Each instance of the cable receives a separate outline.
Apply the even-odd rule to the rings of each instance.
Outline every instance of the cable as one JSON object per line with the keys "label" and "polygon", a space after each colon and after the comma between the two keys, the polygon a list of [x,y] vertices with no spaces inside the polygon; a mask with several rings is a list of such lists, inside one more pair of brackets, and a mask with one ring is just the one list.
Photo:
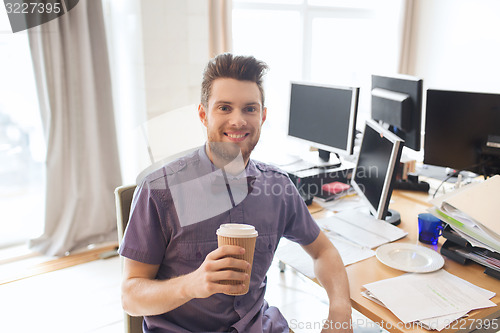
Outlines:
{"label": "cable", "polygon": [[484,165],[484,162],[481,163],[472,165],[471,166],[465,167],[460,170],[456,171],[443,180],[434,192],[433,197],[434,199],[441,186],[451,178],[455,176],[461,172],[464,171],[477,167]]}

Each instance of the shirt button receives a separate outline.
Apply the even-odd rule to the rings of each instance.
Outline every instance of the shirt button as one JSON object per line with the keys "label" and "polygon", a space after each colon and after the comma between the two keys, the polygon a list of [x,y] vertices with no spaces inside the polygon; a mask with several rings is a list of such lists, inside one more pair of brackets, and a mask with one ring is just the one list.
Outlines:
{"label": "shirt button", "polygon": [[238,301],[236,302],[236,306],[238,306],[239,307],[241,303],[242,302]]}
{"label": "shirt button", "polygon": [[268,246],[269,251],[270,250],[272,249],[272,245],[270,243]]}
{"label": "shirt button", "polygon": [[200,252],[196,252],[196,257],[197,259],[201,259],[202,255]]}

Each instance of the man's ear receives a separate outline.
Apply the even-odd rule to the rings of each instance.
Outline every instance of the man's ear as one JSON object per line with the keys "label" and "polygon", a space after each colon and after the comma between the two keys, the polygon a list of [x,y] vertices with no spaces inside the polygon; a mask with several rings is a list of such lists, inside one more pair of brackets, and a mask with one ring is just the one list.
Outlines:
{"label": "man's ear", "polygon": [[206,128],[207,126],[207,113],[204,106],[200,103],[198,107],[198,109],[199,117],[201,121],[204,125]]}
{"label": "man's ear", "polygon": [[262,115],[262,118],[261,125],[264,123],[267,117],[267,107],[264,107]]}

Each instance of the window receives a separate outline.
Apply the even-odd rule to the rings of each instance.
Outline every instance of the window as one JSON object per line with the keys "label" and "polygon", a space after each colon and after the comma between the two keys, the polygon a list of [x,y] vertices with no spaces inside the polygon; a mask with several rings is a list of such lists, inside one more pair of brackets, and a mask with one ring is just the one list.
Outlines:
{"label": "window", "polygon": [[266,78],[266,103],[269,110],[267,126],[284,133],[287,125],[290,81],[307,81],[337,85],[361,86],[358,127],[362,127],[370,112],[370,98],[371,74],[382,73],[396,73],[399,65],[403,6],[404,0],[377,1],[355,0],[278,0],[267,1],[255,0],[233,0],[233,52],[239,54],[250,54],[265,61],[271,68]]}
{"label": "window", "polygon": [[0,10],[0,74],[0,130],[0,248],[24,242],[41,234],[43,230],[44,218],[45,178],[45,144],[40,117],[28,41],[27,32],[12,33],[6,11]]}

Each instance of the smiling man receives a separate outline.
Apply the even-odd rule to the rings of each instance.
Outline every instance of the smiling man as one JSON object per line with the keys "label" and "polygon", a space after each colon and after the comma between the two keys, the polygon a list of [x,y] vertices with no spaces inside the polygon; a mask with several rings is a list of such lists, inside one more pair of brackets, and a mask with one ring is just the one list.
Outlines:
{"label": "smiling man", "polygon": [[[266,287],[266,275],[281,237],[285,237],[302,245],[314,260],[316,276],[327,292],[330,302],[329,312],[323,332],[351,332],[350,321],[351,309],[346,272],[337,250],[319,229],[286,173],[274,167],[252,160],[250,156],[259,139],[262,125],[266,118],[262,78],[268,66],[254,58],[222,54],[211,60],[204,71],[201,102],[198,109],[200,119],[207,129],[207,144],[193,153],[168,164],[147,176],[138,187],[133,201],[130,219],[119,253],[124,257],[122,292],[123,307],[129,314],[146,316],[143,325],[144,332],[281,332],[289,332],[288,323],[276,308],[268,305],[264,298]],[[224,223],[242,223],[254,225],[258,234],[248,294],[238,296],[230,296],[245,289],[243,282],[247,276],[242,271],[249,266],[248,262],[229,257],[244,253],[244,248],[228,245],[217,248],[216,230]],[[219,281],[229,279],[243,281],[237,285],[220,284]]]}
{"label": "smiling man", "polygon": [[251,81],[243,81],[232,78],[220,78],[212,81],[209,99],[202,102],[199,107],[200,119],[207,128],[208,146],[208,154],[211,160],[220,159],[221,167],[235,159],[241,151],[245,165],[250,158],[250,154],[258,142],[262,125],[266,118],[267,109],[263,106],[263,98],[255,82]]}

